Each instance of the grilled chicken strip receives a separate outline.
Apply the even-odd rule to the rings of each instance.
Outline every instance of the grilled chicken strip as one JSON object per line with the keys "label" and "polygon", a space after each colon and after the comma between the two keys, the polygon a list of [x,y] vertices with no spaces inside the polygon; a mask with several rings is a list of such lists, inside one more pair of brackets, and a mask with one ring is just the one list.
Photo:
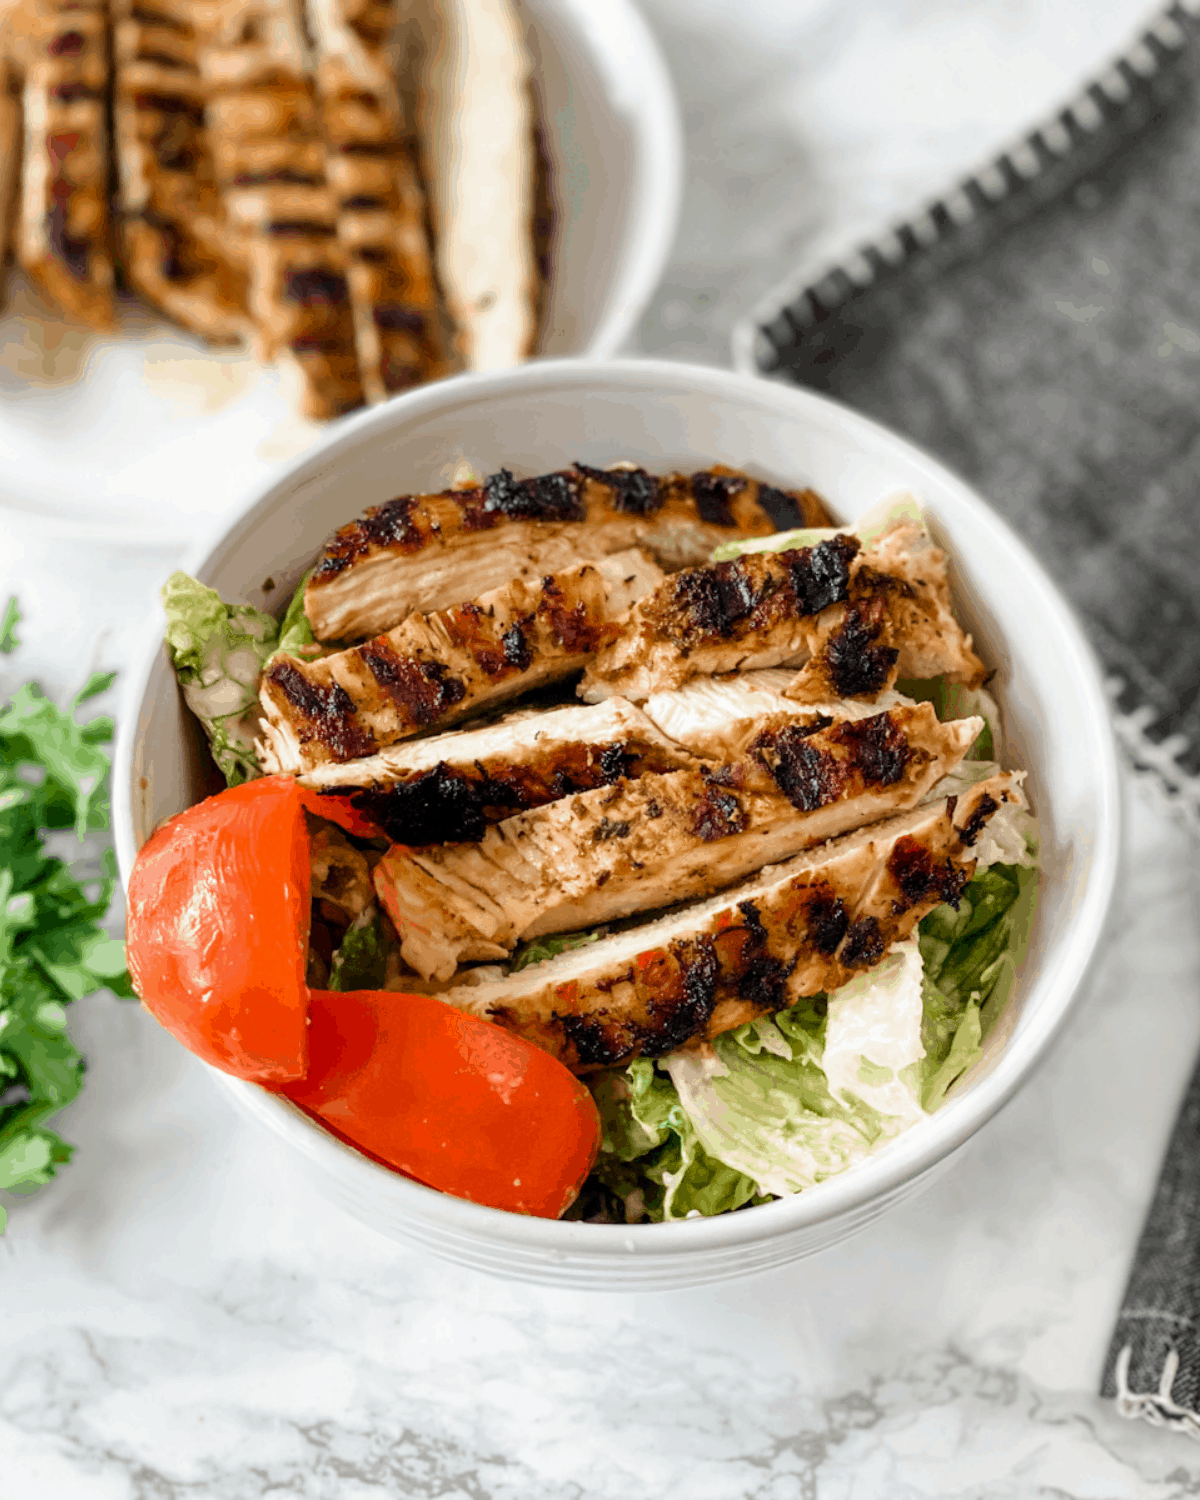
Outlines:
{"label": "grilled chicken strip", "polygon": [[797,675],[790,669],[764,669],[722,676],[694,678],[681,688],[653,694],[642,706],[646,715],[665,736],[699,757],[716,761],[734,761],[746,755],[750,746],[765,730],[812,723],[818,719],[835,720],[866,718],[885,710],[909,706],[911,701],[892,691],[881,693],[874,702],[846,699],[804,705],[784,695]]}
{"label": "grilled chicken strip", "polygon": [[272,770],[309,772],[324,762],[354,760],[431,727],[449,725],[473,712],[577,671],[613,635],[613,623],[663,577],[640,551],[633,550],[536,580],[519,579],[464,604],[429,614],[411,616],[400,626],[359,646],[307,663],[285,655],[277,656],[264,673],[259,693],[264,712],[264,764]]}
{"label": "grilled chicken strip", "polygon": [[346,253],[360,367],[368,396],[376,400],[444,374],[449,368],[441,331],[439,307],[425,227],[425,206],[405,125],[397,81],[397,61],[389,45],[396,20],[396,0],[308,0],[316,46],[317,88],[327,153],[327,177],[337,197],[337,233]]}
{"label": "grilled chicken strip", "polygon": [[461,960],[505,958],[522,938],[585,928],[719,890],[758,869],[917,803],[940,778],[957,767],[983,724],[976,718],[942,726],[927,703],[861,719],[764,729],[744,763],[658,774],[579,794],[506,820],[488,832],[477,846],[394,848],[374,869],[375,886],[400,935],[402,956],[423,978],[449,979]]}
{"label": "grilled chicken strip", "polygon": [[216,175],[226,213],[239,239],[249,272],[249,299],[262,359],[282,353],[301,375],[301,411],[313,418],[335,417],[364,403],[345,253],[337,234],[337,203],[325,171],[326,156],[320,119],[306,67],[306,47],[297,0],[194,0],[201,72],[209,90],[207,110]]}
{"label": "grilled chicken strip", "polygon": [[204,120],[205,86],[200,75],[193,7],[185,0],[113,0],[114,50],[113,132],[117,160],[125,272],[130,285],[175,321],[215,343],[233,342],[251,333],[245,270],[235,263],[236,252],[218,191]]}
{"label": "grilled chicken strip", "polygon": [[4,264],[12,245],[19,206],[17,195],[22,145],[21,118],[21,86],[16,67],[0,57],[0,269]]}
{"label": "grilled chicken strip", "polygon": [[952,613],[943,554],[920,543],[921,529],[906,523],[890,531],[866,552],[852,534],[839,534],[814,546],[776,553],[757,553],[673,575],[634,609],[628,628],[591,664],[579,691],[590,702],[615,693],[641,703],[654,694],[680,686],[697,676],[812,661],[812,670],[788,689],[788,695],[817,701],[875,695],[892,686],[898,674],[913,677],[946,676],[978,687],[986,672]]}
{"label": "grilled chicken strip", "polygon": [[114,269],[109,244],[107,92],[109,82],[108,19],[105,0],[43,0],[20,31],[18,60],[26,66],[23,99],[24,145],[20,219],[16,239],[17,261],[55,304],[71,317],[103,331],[115,327],[113,296]]}
{"label": "grilled chicken strip", "polygon": [[693,757],[670,743],[638,709],[617,698],[595,707],[575,705],[545,712],[522,711],[486,726],[393,745],[374,756],[342,764],[328,763],[302,779],[309,787],[343,794],[353,791],[353,805],[379,825],[394,843],[412,845],[482,839],[488,826],[514,814],[592,788],[612,785],[621,779],[693,766]]}
{"label": "grilled chicken strip", "polygon": [[305,593],[305,612],[319,640],[345,640],[389,630],[416,609],[436,610],[516,577],[535,577],[581,560],[589,561],[639,544],[649,549],[666,568],[704,560],[715,546],[735,535],[769,535],[777,526],[816,525],[827,519],[820,499],[811,491],[785,492],[720,467],[686,476],[673,473],[661,479],[633,466],[600,471],[578,464],[571,469],[519,481],[507,469],[491,475],[481,487],[396,498],[342,528],[328,541]]}
{"label": "grilled chicken strip", "polygon": [[878,962],[893,944],[908,937],[922,917],[941,901],[955,901],[976,867],[972,850],[983,828],[1004,803],[1024,801],[1015,777],[1006,773],[977,784],[961,796],[914,809],[774,866],[732,891],[488,983],[460,986],[441,992],[442,999],[486,1018],[540,1046],[580,1074],[639,1056],[661,1056],[787,1006],[803,996],[835,988]]}
{"label": "grilled chicken strip", "polygon": [[524,39],[524,22],[511,0],[408,0],[407,12],[418,25],[425,46],[418,61],[418,122],[440,280],[455,327],[459,353],[467,369],[498,369],[518,363],[532,352],[537,331],[535,313],[539,288],[534,245],[536,178],[535,120],[530,85],[533,63]]}

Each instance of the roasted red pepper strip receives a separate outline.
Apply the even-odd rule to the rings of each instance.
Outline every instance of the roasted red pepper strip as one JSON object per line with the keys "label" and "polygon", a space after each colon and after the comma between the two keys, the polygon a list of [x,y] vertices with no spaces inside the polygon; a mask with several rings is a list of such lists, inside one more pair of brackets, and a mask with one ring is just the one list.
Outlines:
{"label": "roasted red pepper strip", "polygon": [[454,1196],[519,1213],[556,1219],[574,1200],[596,1157],[600,1141],[600,1120],[588,1088],[552,1056],[491,1024],[428,996],[366,991],[339,993],[313,991],[310,1009],[310,1071],[303,1081],[286,1085],[281,1091],[343,1139],[385,1165]]}
{"label": "roasted red pepper strip", "polygon": [[309,813],[334,823],[352,835],[369,839],[387,836],[381,828],[354,807],[350,796],[343,794],[323,793],[300,786],[299,790],[304,806]]}
{"label": "roasted red pepper strip", "polygon": [[139,854],[128,889],[128,962],[135,987],[150,1012],[191,1051],[233,1075],[278,1087],[330,1130],[385,1165],[455,1196],[520,1213],[556,1218],[573,1201],[598,1151],[601,1125],[588,1089],[553,1057],[491,1024],[429,997],[380,992],[309,992],[304,983],[310,907],[309,841],[304,812],[313,797],[291,778],[276,775],[224,791],[174,818],[155,833]]}
{"label": "roasted red pepper strip", "polygon": [[150,1012],[188,1048],[218,1068],[242,1078],[278,1083],[304,1076],[307,1064],[307,990],[304,980],[310,916],[310,880],[308,838],[300,789],[293,778],[275,775],[228,789],[185,811],[156,831],[140,852],[128,885],[127,960],[135,989]]}

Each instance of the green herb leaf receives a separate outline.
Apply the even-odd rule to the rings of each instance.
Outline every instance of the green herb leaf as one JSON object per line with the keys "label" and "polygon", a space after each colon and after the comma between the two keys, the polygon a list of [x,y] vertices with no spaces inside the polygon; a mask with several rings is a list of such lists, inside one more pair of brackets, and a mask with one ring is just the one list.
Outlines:
{"label": "green herb leaf", "polygon": [[20,645],[15,631],[21,619],[16,596],[9,597],[3,616],[0,620],[0,654],[10,654]]}
{"label": "green herb leaf", "polygon": [[[46,1127],[47,1120],[76,1098],[83,1081],[84,1063],[68,1032],[68,1005],[100,988],[131,997],[123,944],[100,927],[115,886],[115,861],[110,847],[97,854],[85,847],[73,866],[45,852],[44,833],[74,828],[80,838],[108,828],[108,756],[101,747],[111,738],[112,724],[105,716],[80,725],[73,711],[62,710],[29,682],[0,707],[0,1192],[29,1193],[48,1181],[70,1160],[74,1148]],[[111,686],[113,674],[95,674],[74,701],[73,708]],[[16,617],[12,605],[4,617],[9,634]],[[0,1205],[0,1231],[7,1219]]]}
{"label": "green herb leaf", "polygon": [[603,933],[598,932],[574,933],[550,935],[533,939],[516,950],[511,966],[513,972],[520,970],[564,953],[597,942]]}

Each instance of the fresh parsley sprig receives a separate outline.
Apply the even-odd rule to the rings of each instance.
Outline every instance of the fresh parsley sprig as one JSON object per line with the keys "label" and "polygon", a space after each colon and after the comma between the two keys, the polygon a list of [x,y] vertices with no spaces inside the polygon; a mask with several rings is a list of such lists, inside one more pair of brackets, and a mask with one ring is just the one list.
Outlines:
{"label": "fresh parsley sprig", "polygon": [[[80,1093],[85,1062],[67,1032],[66,1005],[103,987],[128,998],[133,994],[125,968],[124,944],[108,936],[102,926],[117,880],[112,848],[105,847],[94,857],[89,837],[109,830],[108,777],[112,720],[103,715],[81,724],[76,717],[80,705],[110,687],[114,674],[95,674],[64,711],[32,683],[23,684],[9,699],[0,699],[0,1191],[27,1193],[46,1183],[75,1150],[46,1124]],[[69,862],[47,851],[45,836],[73,831],[80,855]],[[0,652],[14,650],[19,613],[13,598],[0,619]],[[0,1233],[7,1220],[0,1204]]]}

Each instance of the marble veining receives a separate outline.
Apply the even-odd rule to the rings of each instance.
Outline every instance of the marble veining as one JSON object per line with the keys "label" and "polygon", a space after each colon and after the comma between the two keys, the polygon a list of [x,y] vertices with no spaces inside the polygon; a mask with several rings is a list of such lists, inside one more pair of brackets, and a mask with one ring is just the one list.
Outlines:
{"label": "marble veining", "polygon": [[[392,1500],[610,1500],[679,1495],[694,1500],[1176,1500],[1200,1494],[1200,1445],[1120,1418],[1094,1395],[1112,1319],[1178,1097],[1200,1042],[1200,849],[1129,782],[1125,868],[1104,954],[1065,1033],[1035,1079],[926,1193],[826,1255],[731,1286],[659,1295],[590,1297],[492,1281],[398,1248],[315,1197],[281,1150],[234,1114],[221,1086],[134,1006],[101,995],[78,1004],[72,1025],[89,1062],[88,1086],[61,1126],[81,1149],[68,1173],[14,1210],[0,1248],[0,1500]],[[907,207],[908,165],[863,91],[855,147],[838,156],[795,129],[804,112],[783,79],[772,96],[791,110],[772,135],[759,49],[781,7],[755,0],[726,85],[712,95],[716,1],[651,0],[646,9],[671,50],[696,144],[689,216],[642,344],[682,357],[726,359],[725,332],[754,288],[777,278],[794,234],[824,232],[849,196]],[[201,484],[172,510],[158,481],[210,427],[191,419],[162,449],[98,458],[86,520],[76,494],[47,519],[52,497],[0,490],[0,599],[18,588],[27,616],[21,657],[0,658],[0,685],[32,671],[65,696],[92,666],[128,665],[146,601],[199,527]],[[1054,14],[1078,37],[1084,15],[1096,17],[1093,48],[1137,18],[1138,4],[981,0],[969,7],[890,0],[846,6],[796,0],[776,48],[798,86],[837,59],[837,12],[853,14],[855,45],[893,46],[904,25],[975,38],[970,55],[987,87],[942,89],[937,124],[911,142],[923,178],[942,143],[1001,100],[1000,73],[1052,32]],[[139,531],[139,494],[156,496],[155,528]],[[722,242],[724,219],[741,203],[752,208]],[[770,196],[756,175],[769,170],[787,190]],[[739,173],[720,175],[724,139]],[[844,181],[802,202],[809,183]],[[255,453],[240,427],[231,454]]]}

